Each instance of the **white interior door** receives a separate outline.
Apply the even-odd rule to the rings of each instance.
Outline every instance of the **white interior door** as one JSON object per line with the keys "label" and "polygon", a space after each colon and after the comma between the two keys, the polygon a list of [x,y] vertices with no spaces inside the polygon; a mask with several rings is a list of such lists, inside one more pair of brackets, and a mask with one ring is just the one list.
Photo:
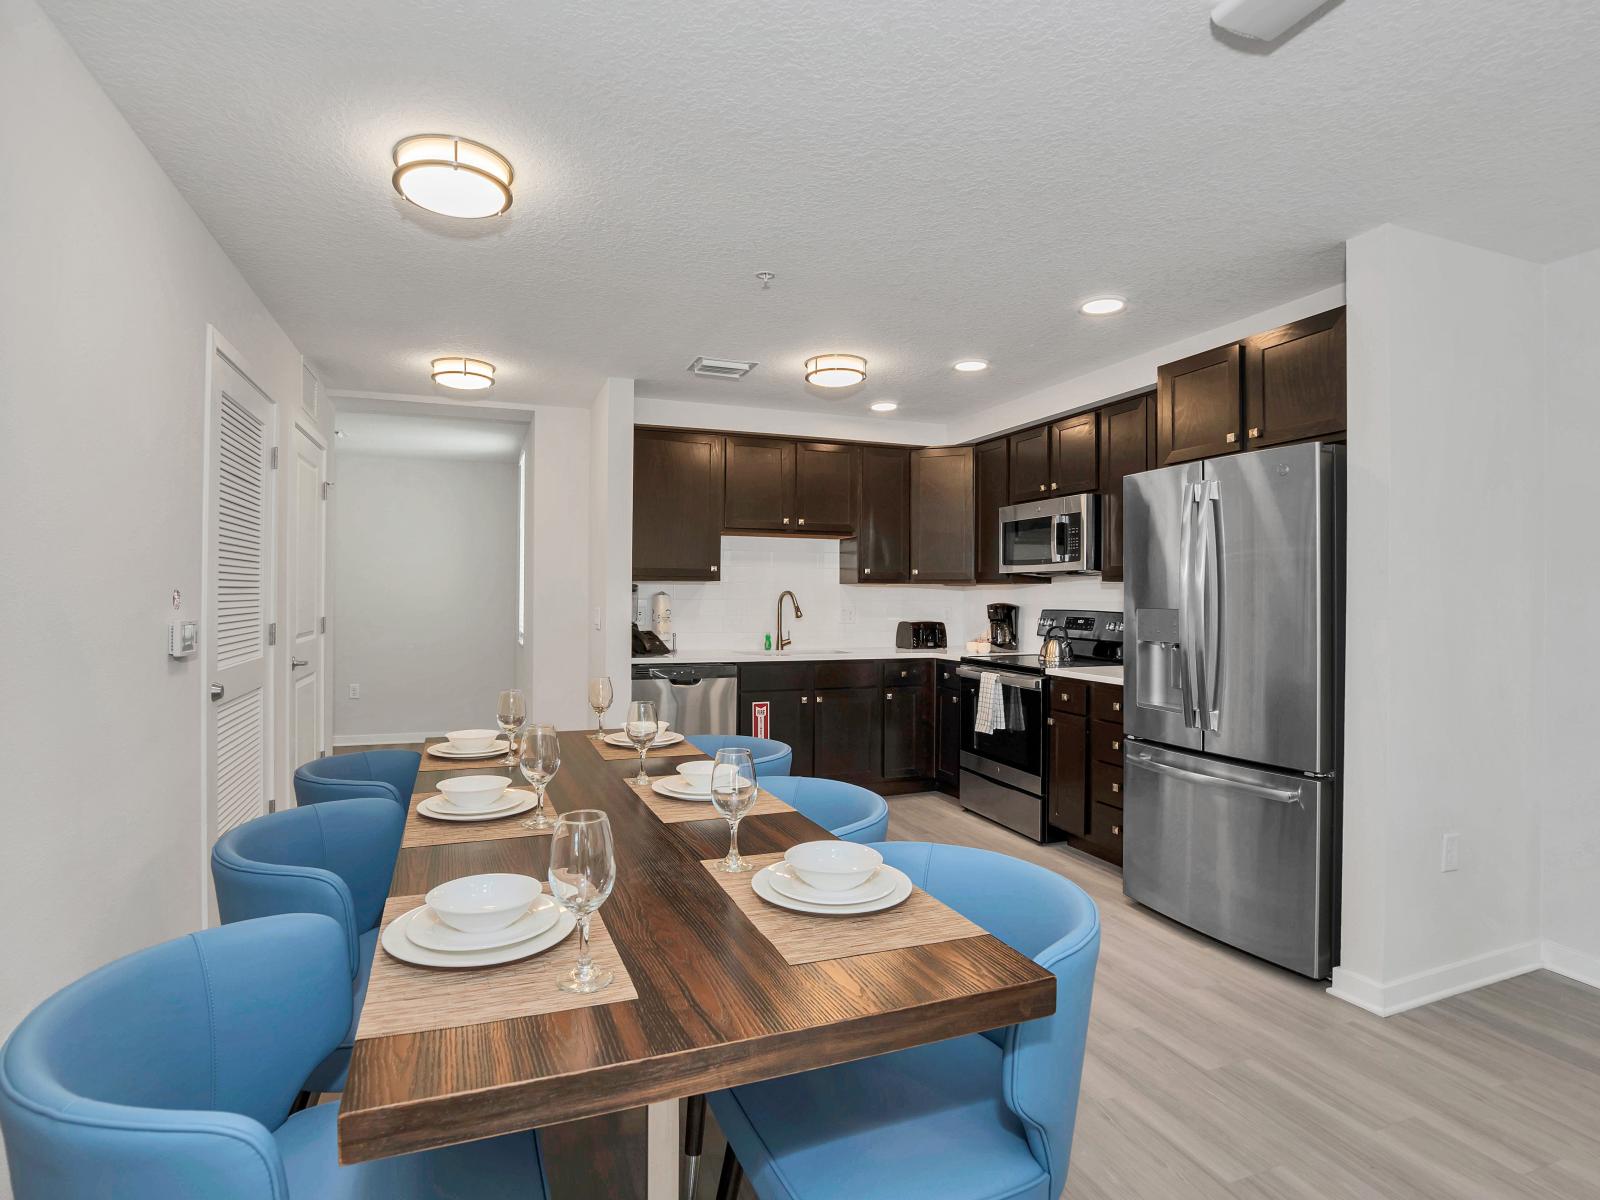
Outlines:
{"label": "white interior door", "polygon": [[297,427],[289,506],[288,588],[289,612],[286,626],[289,661],[289,762],[285,764],[285,780],[291,776],[294,768],[327,752],[323,739],[326,654],[325,600],[326,526],[326,449],[305,430]]}
{"label": "white interior door", "polygon": [[219,350],[211,361],[206,527],[207,577],[205,654],[210,692],[206,723],[207,847],[222,833],[267,811],[274,794],[272,723],[272,648],[267,630],[272,618],[274,536],[273,453],[276,442],[276,415],[271,401]]}

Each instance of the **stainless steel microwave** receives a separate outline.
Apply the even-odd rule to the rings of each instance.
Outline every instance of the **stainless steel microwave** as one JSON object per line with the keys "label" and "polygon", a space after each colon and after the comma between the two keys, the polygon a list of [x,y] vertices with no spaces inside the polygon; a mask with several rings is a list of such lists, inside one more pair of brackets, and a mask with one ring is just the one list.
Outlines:
{"label": "stainless steel microwave", "polygon": [[1099,497],[1091,492],[1003,507],[999,511],[1000,568],[1002,572],[1036,574],[1089,572],[1098,571],[1100,566],[1098,541]]}

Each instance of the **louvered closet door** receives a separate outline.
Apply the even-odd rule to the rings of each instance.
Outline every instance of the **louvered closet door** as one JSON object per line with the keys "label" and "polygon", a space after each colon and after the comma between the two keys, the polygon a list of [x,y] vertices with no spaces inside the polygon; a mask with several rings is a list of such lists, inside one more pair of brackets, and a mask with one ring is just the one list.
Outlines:
{"label": "louvered closet door", "polygon": [[220,353],[212,366],[207,533],[209,612],[207,646],[210,692],[208,739],[209,846],[217,836],[268,810],[273,796],[269,624],[272,618],[273,500],[272,448],[275,440],[273,404]]}

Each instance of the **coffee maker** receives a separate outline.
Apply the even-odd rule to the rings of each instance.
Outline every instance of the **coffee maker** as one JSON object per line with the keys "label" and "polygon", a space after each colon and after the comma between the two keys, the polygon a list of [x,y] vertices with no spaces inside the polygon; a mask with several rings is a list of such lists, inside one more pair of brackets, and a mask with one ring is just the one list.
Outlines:
{"label": "coffee maker", "polygon": [[1017,622],[1018,606],[1004,603],[992,603],[987,606],[987,613],[990,624],[989,639],[992,650],[1015,650],[1017,646]]}

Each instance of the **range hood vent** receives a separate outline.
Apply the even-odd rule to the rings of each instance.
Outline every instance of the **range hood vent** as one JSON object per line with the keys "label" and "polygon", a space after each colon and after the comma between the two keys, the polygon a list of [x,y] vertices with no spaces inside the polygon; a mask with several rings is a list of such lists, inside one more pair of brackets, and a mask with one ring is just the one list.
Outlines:
{"label": "range hood vent", "polygon": [[715,359],[706,357],[697,357],[688,367],[689,372],[702,376],[729,379],[736,379],[744,377],[758,364],[754,362]]}

